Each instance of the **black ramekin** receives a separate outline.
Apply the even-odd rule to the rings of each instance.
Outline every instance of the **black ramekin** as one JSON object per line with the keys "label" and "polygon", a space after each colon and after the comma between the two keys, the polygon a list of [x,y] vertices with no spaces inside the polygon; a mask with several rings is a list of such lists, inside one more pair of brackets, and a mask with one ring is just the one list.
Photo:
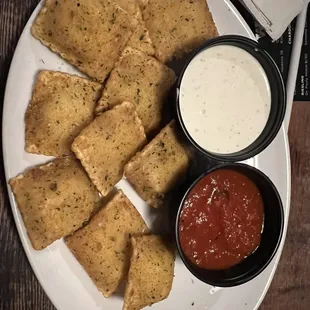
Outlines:
{"label": "black ramekin", "polygon": [[[176,85],[176,108],[179,121],[182,128],[191,144],[199,151],[212,159],[224,162],[235,162],[242,161],[255,156],[261,152],[273,141],[280,129],[286,112],[286,93],[284,83],[280,72],[274,61],[268,53],[260,47],[259,43],[250,39],[241,36],[233,35],[229,35],[225,36],[222,36],[209,40],[192,54],[181,72]],[[265,71],[270,84],[271,94],[271,106],[269,118],[264,129],[258,138],[254,142],[244,149],[238,152],[227,154],[214,153],[204,149],[196,143],[187,130],[182,118],[180,107],[179,94],[180,96],[180,88],[184,74],[188,66],[195,57],[204,50],[219,45],[230,45],[241,48],[249,53],[257,59]]]}
{"label": "black ramekin", "polygon": [[[176,242],[179,255],[187,268],[195,277],[208,284],[220,287],[228,287],[237,286],[249,281],[261,273],[269,264],[275,255],[280,244],[283,232],[284,222],[284,214],[282,202],[278,192],[275,186],[269,178],[263,173],[257,169],[244,164],[228,164],[230,163],[217,166],[211,169],[202,175],[192,184],[183,197],[176,214],[175,229]],[[264,202],[264,224],[262,233],[261,244],[255,251],[240,263],[228,269],[222,270],[209,270],[200,268],[191,262],[184,254],[179,241],[179,221],[184,202],[188,195],[198,182],[210,173],[219,169],[228,169],[237,171],[245,175],[254,182],[260,191]]]}

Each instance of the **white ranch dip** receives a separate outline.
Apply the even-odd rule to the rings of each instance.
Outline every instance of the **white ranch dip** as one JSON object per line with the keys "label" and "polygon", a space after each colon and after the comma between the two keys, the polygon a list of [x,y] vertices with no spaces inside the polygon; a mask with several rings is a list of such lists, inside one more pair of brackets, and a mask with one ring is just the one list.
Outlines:
{"label": "white ranch dip", "polygon": [[181,116],[188,132],[197,144],[207,151],[223,154],[234,153],[244,149],[256,140],[263,130],[267,122],[271,106],[271,94],[269,82],[264,69],[254,57],[243,49],[229,45],[219,45],[204,50],[195,57],[188,66],[181,81],[180,92],[180,106]]}

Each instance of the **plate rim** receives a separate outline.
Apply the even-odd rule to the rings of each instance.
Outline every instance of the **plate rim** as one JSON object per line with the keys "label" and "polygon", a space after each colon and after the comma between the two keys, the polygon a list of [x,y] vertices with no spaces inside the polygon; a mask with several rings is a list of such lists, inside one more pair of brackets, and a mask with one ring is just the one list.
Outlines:
{"label": "plate rim", "polygon": [[259,299],[254,309],[252,310],[257,310],[260,306],[264,299],[269,289],[273,279],[283,252],[283,250],[286,240],[289,219],[290,215],[291,201],[291,160],[289,144],[288,136],[283,123],[280,130],[284,137],[285,150],[287,161],[287,181],[286,179],[287,186],[286,191],[287,197],[286,202],[282,202],[285,207],[287,211],[284,218],[284,226],[282,238],[281,243],[275,256],[275,262],[265,286],[264,290]]}

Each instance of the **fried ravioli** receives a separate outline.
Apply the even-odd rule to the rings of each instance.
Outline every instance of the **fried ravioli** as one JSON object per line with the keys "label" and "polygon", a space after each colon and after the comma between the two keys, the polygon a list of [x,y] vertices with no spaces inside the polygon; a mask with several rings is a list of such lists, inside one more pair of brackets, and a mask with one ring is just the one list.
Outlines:
{"label": "fried ravioli", "polygon": [[92,219],[90,223],[67,238],[66,241],[68,246],[77,259],[85,269],[96,285],[105,297],[111,296],[116,290],[121,282],[127,274],[129,267],[131,253],[130,236],[136,234],[142,234],[147,232],[147,227],[139,213],[122,191],[119,191]]}
{"label": "fried ravioli", "polygon": [[139,24],[135,30],[130,40],[129,39],[128,47],[138,50],[146,54],[151,56],[155,54],[155,49],[153,44],[150,38],[148,30],[147,30],[143,24]]}
{"label": "fried ravioli", "polygon": [[28,236],[35,250],[42,250],[58,239],[71,233],[81,227],[84,222],[88,220],[91,214],[97,207],[100,199],[99,194],[91,182],[77,159],[67,156],[55,160],[45,165],[31,169],[24,173],[10,180],[9,183],[15,196],[16,201],[24,221]]}
{"label": "fried ravioli", "polygon": [[207,4],[206,0],[153,0],[148,2],[143,11],[143,17],[146,27],[150,33],[150,37],[156,49],[156,56],[161,62],[165,63],[175,58],[180,58],[187,52],[189,52],[197,48],[207,40],[218,36],[217,30]]}
{"label": "fried ravioli", "polygon": [[167,298],[171,290],[174,273],[174,265],[175,255],[170,245],[161,236],[151,235],[147,235],[143,236],[133,236],[131,239],[132,243],[133,253],[130,263],[130,267],[128,277],[128,282],[126,287],[123,310],[139,310]]}
{"label": "fried ravioli", "polygon": [[128,162],[128,163],[125,167],[125,175],[127,179],[134,187],[142,199],[144,199],[147,203],[156,208],[162,205],[165,195],[184,180],[189,164],[189,153],[180,140],[178,134],[176,126],[174,121],[173,121],[163,129],[144,149]]}
{"label": "fried ravioli", "polygon": [[52,156],[59,156],[71,153],[71,145],[74,139],[94,118],[94,109],[101,90],[101,84],[96,83],[77,76],[70,75],[65,73],[48,71],[41,71],[37,78],[31,101],[27,109],[25,116],[25,150],[30,153],[41,154]]}
{"label": "fried ravioli", "polygon": [[133,104],[129,102],[123,102],[123,103],[104,113],[99,116],[87,127],[80,134],[74,141],[72,145],[72,150],[80,160],[92,181],[103,196],[106,196],[116,183],[120,181],[123,175],[123,169],[126,164],[146,142],[146,138],[142,124],[136,112]]}
{"label": "fried ravioli", "polygon": [[102,97],[99,101],[96,111],[99,113],[108,109],[116,105],[125,100],[128,100],[135,104],[137,112],[141,120],[147,134],[159,128],[162,118],[162,113],[164,104],[170,89],[175,81],[175,75],[173,71],[154,58],[132,48],[127,48],[124,52],[121,60],[117,63],[110,76],[104,89]]}
{"label": "fried ravioli", "polygon": [[125,11],[113,1],[91,0],[46,0],[44,5],[33,25],[31,30],[34,37],[38,39],[45,45],[75,66],[80,70],[99,82],[103,82],[114,66],[115,62],[119,59],[120,54],[127,44],[138,24],[138,20]]}

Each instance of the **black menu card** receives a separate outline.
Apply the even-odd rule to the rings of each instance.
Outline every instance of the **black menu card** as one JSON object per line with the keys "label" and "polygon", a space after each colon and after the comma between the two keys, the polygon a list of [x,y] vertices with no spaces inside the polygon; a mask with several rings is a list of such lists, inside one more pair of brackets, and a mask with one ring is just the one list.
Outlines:
{"label": "black menu card", "polygon": [[[259,24],[238,0],[232,0],[232,2],[236,7],[244,18],[254,33],[259,38],[258,41],[262,46],[273,58],[277,64],[283,76],[284,82],[286,83],[288,78],[289,68],[295,31],[296,19],[291,23],[286,31],[280,39],[274,42],[272,42],[269,36],[265,32]],[[309,54],[308,41],[310,38],[310,34],[308,32],[307,22],[306,24],[303,43],[296,85],[294,101],[310,101],[309,71]],[[310,20],[310,9],[308,9],[307,20]]]}

